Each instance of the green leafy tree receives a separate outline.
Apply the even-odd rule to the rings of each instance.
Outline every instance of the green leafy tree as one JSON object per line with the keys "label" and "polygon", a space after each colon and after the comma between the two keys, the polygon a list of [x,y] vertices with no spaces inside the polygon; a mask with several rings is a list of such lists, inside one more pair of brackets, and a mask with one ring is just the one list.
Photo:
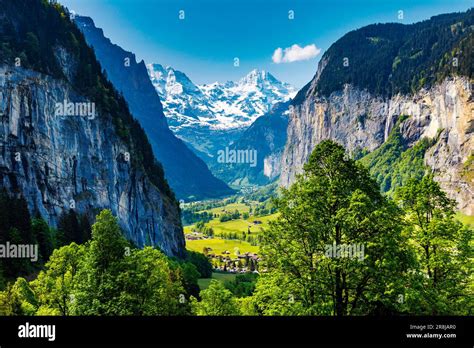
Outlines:
{"label": "green leafy tree", "polygon": [[45,268],[31,284],[37,296],[42,313],[62,315],[66,316],[72,314],[75,301],[75,297],[74,293],[77,282],[77,275],[86,253],[86,248],[82,245],[78,245],[72,242],[70,245],[61,247],[60,249],[56,249],[51,256],[50,260],[46,263]]}
{"label": "green leafy tree", "polygon": [[110,210],[103,210],[97,217],[96,221],[92,228],[92,238],[78,275],[73,313],[80,315],[183,315],[190,312],[185,285],[197,279],[199,274],[191,264],[193,275],[188,268],[184,269],[167,259],[161,252],[150,247],[140,250],[131,247],[129,243],[123,237],[116,218],[112,214]]}
{"label": "green leafy tree", "polygon": [[292,276],[289,276],[280,271],[279,272],[272,270],[261,275],[257,281],[255,290],[251,298],[251,303],[241,303],[242,306],[245,306],[244,312],[248,315],[253,313],[261,315],[274,316],[284,315],[289,316],[301,315],[307,311],[301,298],[300,291],[303,289],[298,289]]}
{"label": "green leafy tree", "polygon": [[[148,247],[142,250],[131,247],[122,235],[116,219],[109,210],[104,210],[98,216],[92,230],[92,240],[87,245],[72,243],[55,250],[37,278],[29,284],[23,278],[19,278],[15,284],[8,286],[6,290],[0,293],[0,312],[9,315],[145,315],[185,315],[191,312],[189,298],[193,286],[197,287],[198,272],[193,263],[169,260],[161,251]],[[195,295],[199,293],[194,289]]]}
{"label": "green leafy tree", "polygon": [[396,190],[395,198],[406,213],[405,219],[408,223],[407,232],[417,251],[417,269],[411,285],[407,287],[407,298],[413,312],[433,315],[444,314],[473,314],[469,308],[473,309],[472,278],[472,239],[473,231],[454,218],[455,201],[448,198],[446,194],[434,180],[432,175],[428,175],[419,180],[412,180],[406,185]]}
{"label": "green leafy tree", "polygon": [[13,285],[10,283],[4,291],[0,293],[0,315],[34,315],[38,307],[38,303],[34,293],[25,279],[20,277],[16,281]]}
{"label": "green leafy tree", "polygon": [[125,252],[125,247],[130,247],[123,236],[117,220],[113,215],[111,211],[107,209],[102,211],[97,217],[95,224],[92,227],[92,240],[90,244],[90,257],[94,267],[100,272],[105,271],[116,262],[123,259]]}
{"label": "green leafy tree", "polygon": [[[262,243],[262,251],[270,273],[260,278],[255,293],[257,306],[262,314],[287,313],[309,315],[357,315],[398,311],[397,295],[403,290],[402,279],[411,262],[410,252],[402,232],[401,211],[381,195],[377,184],[369,175],[366,169],[347,156],[343,147],[331,141],[322,141],[314,150],[304,168],[304,172],[288,190],[283,190],[282,197],[276,200],[280,215],[265,234]],[[354,257],[327,254],[335,244],[336,248],[342,245],[358,246],[359,254]]]}
{"label": "green leafy tree", "polygon": [[117,311],[116,300],[120,295],[120,290],[116,285],[116,280],[122,270],[121,264],[124,260],[125,254],[130,246],[122,234],[116,218],[112,214],[110,210],[104,210],[97,216],[95,224],[92,227],[92,239],[90,243],[88,252],[85,258],[84,263],[78,274],[78,286],[76,294],[77,303],[74,310],[74,314],[89,315],[114,315]]}
{"label": "green leafy tree", "polygon": [[236,300],[228,289],[225,288],[221,281],[211,280],[209,287],[200,293],[201,298],[201,302],[193,301],[193,307],[195,314],[202,316],[231,316],[240,314],[239,310],[239,306]]}
{"label": "green leafy tree", "polygon": [[[186,314],[190,311],[186,297],[186,292],[181,282],[171,276],[172,272],[168,259],[159,251],[150,247],[146,247],[142,250],[134,249],[130,255],[125,257],[122,267],[122,271],[118,276],[115,286],[120,294],[109,304],[113,309],[113,313],[117,315],[171,315]],[[194,269],[195,274],[198,274],[196,270]]]}

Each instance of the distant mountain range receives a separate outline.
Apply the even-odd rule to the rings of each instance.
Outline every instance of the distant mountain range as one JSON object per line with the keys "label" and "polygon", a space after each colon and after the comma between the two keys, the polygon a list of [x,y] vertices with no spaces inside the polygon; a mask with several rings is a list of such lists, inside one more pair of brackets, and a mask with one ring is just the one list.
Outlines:
{"label": "distant mountain range", "polygon": [[[263,172],[263,161],[269,153],[265,152],[257,152],[258,166],[252,167],[245,164],[238,165],[241,169],[237,170],[234,165],[219,163],[217,154],[229,146],[235,150],[253,149],[257,151],[262,149],[262,142],[269,141],[264,137],[249,138],[245,141],[238,142],[248,128],[257,129],[262,122],[252,125],[256,120],[270,112],[278,104],[288,102],[296,93],[295,88],[288,84],[278,80],[269,72],[255,69],[236,82],[230,81],[223,83],[216,82],[211,84],[196,85],[182,72],[169,67],[164,68],[161,64],[148,64],[147,68],[151,80],[162,101],[165,115],[173,132],[184,141],[207,163],[213,174],[226,182],[236,186],[266,183],[268,178],[274,179],[273,175],[265,176]],[[276,138],[286,137],[286,127],[276,127],[274,131],[279,133]],[[245,147],[241,149],[235,147],[234,143]],[[252,171],[252,176],[246,176]]]}
{"label": "distant mountain range", "polygon": [[[156,157],[163,165],[166,178],[179,199],[199,199],[219,197],[233,192],[226,184],[212,175],[205,163],[171,132],[168,126],[159,97],[149,79],[144,61],[136,63],[135,55],[112,43],[104,34],[102,29],[96,27],[92,19],[88,17],[76,16],[75,22],[83,33],[89,45],[93,47],[98,59],[105,70],[108,77],[117,89],[123,93],[132,113],[138,120],[148,136]],[[178,93],[178,84],[169,89]],[[184,81],[180,77],[178,81]]]}
{"label": "distant mountain range", "polygon": [[255,120],[269,111],[274,104],[287,101],[296,94],[296,89],[290,85],[280,81],[267,71],[254,69],[237,82],[229,81],[225,83],[216,82],[211,84],[197,85],[192,82],[186,74],[171,67],[164,68],[161,64],[148,64],[147,69],[152,82],[161,99],[170,127],[175,133],[180,134],[180,129],[192,126],[197,126],[214,130],[224,130],[248,127]]}

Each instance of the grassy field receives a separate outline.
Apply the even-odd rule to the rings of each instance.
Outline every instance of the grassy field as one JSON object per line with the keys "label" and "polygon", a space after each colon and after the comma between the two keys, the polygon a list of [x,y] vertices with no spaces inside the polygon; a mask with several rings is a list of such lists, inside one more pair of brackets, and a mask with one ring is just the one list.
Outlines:
{"label": "grassy field", "polygon": [[236,240],[226,240],[218,238],[211,238],[213,239],[193,240],[186,240],[186,248],[189,250],[196,251],[202,253],[204,247],[212,248],[212,253],[221,254],[225,251],[229,251],[233,256],[235,248],[239,249],[240,253],[250,252],[255,253],[259,252],[259,246],[253,246],[249,243],[244,241]]}
{"label": "grassy field", "polygon": [[461,213],[458,212],[456,215],[456,218],[463,223],[472,227],[474,227],[474,216],[465,215]]}
{"label": "grassy field", "polygon": [[[241,219],[228,221],[224,222],[220,222],[219,219],[214,219],[208,222],[206,225],[213,228],[215,236],[217,236],[223,233],[238,232],[247,232],[249,227],[252,233],[260,233],[264,229],[269,228],[269,221],[275,220],[278,214],[278,213],[273,214],[261,217],[256,217],[250,216],[247,220]],[[184,232],[189,233],[193,231],[195,225],[184,226]],[[262,224],[256,225],[253,224],[254,219],[262,222]]]}
{"label": "grassy field", "polygon": [[212,278],[204,278],[198,279],[198,284],[201,290],[202,290],[206,289],[209,285],[212,279],[216,279],[222,282],[235,280],[236,274],[228,273],[219,273],[213,272],[212,274]]}

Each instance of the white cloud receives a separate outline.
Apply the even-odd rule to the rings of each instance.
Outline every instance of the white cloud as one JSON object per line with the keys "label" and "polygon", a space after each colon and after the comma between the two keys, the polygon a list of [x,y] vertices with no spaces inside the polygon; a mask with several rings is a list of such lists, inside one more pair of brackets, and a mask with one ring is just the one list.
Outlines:
{"label": "white cloud", "polygon": [[278,64],[281,63],[283,55],[282,52],[282,48],[277,48],[274,52],[272,58],[273,62]]}
{"label": "white cloud", "polygon": [[321,51],[321,49],[317,48],[315,44],[308,45],[304,47],[300,47],[299,45],[295,44],[290,47],[285,48],[284,50],[281,48],[277,48],[274,52],[272,58],[273,62],[277,64],[284,63],[289,63],[298,61],[307,60],[311,59],[317,56]]}

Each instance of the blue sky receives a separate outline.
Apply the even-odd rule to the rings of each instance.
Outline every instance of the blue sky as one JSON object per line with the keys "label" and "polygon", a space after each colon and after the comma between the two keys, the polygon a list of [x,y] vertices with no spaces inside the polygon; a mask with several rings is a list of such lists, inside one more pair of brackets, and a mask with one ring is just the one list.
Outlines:
{"label": "blue sky", "polygon": [[[474,6],[474,0],[324,0],[106,0],[59,0],[62,4],[79,14],[90,16],[112,41],[127,50],[135,53],[138,60],[144,59],[146,63],[158,63],[171,66],[186,73],[196,84],[239,79],[254,68],[267,70],[281,80],[300,88],[312,78],[317,68],[317,63],[324,52],[332,43],[347,32],[368,24],[390,22],[413,23],[441,13],[464,11]],[[296,44],[303,47],[310,45],[304,57],[310,59],[277,64],[271,58],[277,48],[285,49]],[[403,20],[398,19],[398,10],[403,10]],[[236,56],[240,62],[240,67],[233,66]],[[289,10],[294,11],[294,19],[289,19]],[[179,19],[180,10],[184,11],[184,20]],[[297,54],[294,59],[304,58]],[[313,58],[320,48],[320,53]]]}

